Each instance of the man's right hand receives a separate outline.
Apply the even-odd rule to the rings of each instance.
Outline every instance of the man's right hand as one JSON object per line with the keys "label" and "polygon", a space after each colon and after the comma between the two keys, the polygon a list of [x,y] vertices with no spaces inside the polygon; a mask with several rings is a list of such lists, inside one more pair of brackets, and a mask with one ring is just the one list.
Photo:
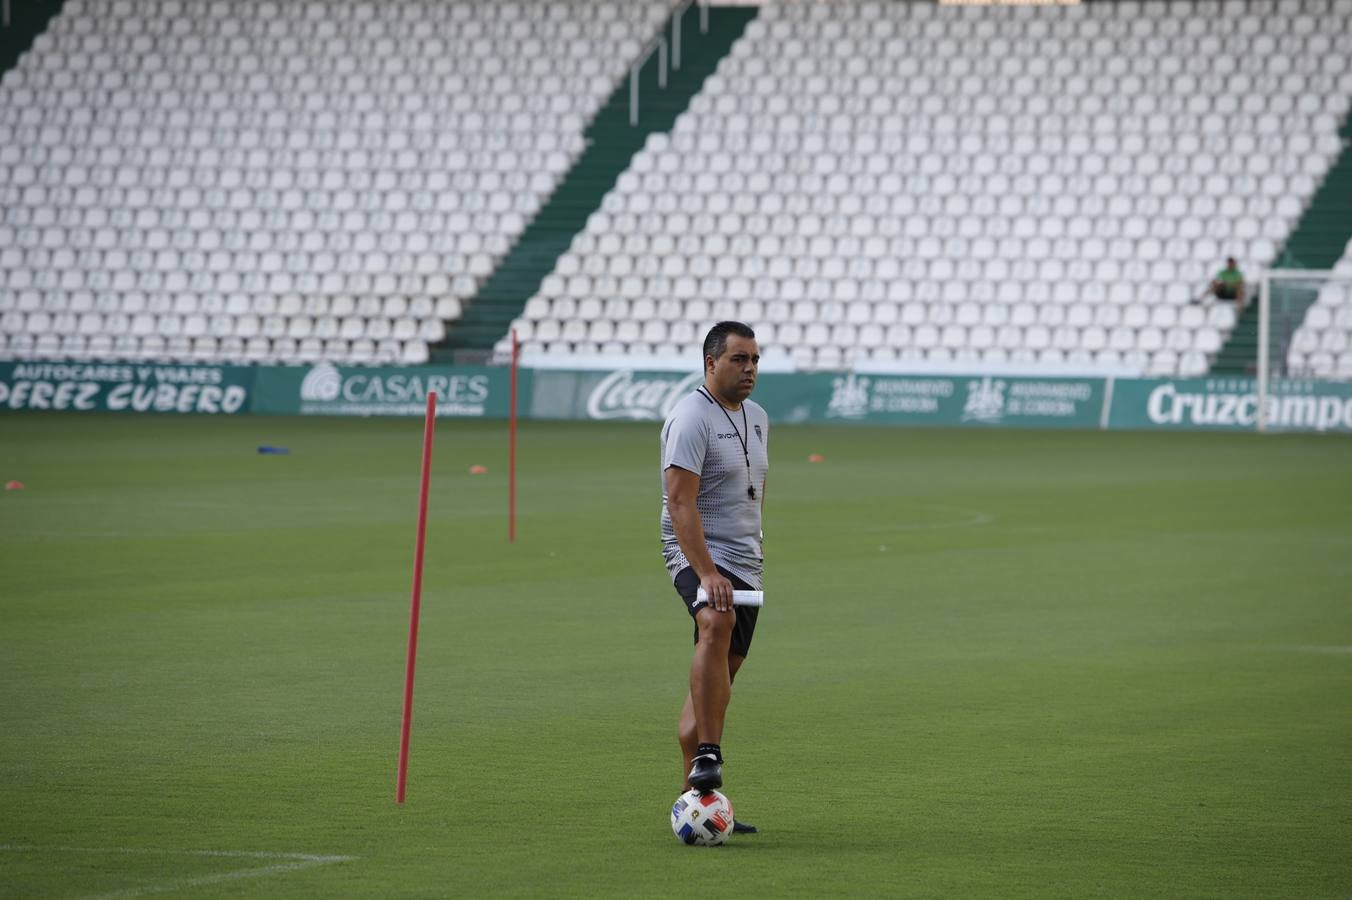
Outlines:
{"label": "man's right hand", "polygon": [[716,571],[709,575],[701,577],[701,586],[709,599],[709,605],[718,612],[729,612],[733,610],[733,587],[729,579]]}

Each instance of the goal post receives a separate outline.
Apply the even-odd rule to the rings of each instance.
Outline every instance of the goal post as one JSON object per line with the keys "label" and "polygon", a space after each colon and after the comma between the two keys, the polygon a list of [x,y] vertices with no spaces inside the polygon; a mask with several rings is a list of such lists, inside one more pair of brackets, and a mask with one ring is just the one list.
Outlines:
{"label": "goal post", "polygon": [[1255,366],[1256,424],[1258,431],[1265,432],[1272,427],[1274,384],[1283,379],[1298,379],[1315,382],[1352,381],[1352,268],[1327,270],[1303,269],[1272,269],[1260,274],[1258,286],[1258,329]]}

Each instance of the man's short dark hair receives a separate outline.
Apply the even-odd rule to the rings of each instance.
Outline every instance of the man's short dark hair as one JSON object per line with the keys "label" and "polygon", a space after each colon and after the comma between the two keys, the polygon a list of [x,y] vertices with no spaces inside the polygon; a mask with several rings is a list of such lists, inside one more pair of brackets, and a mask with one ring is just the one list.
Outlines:
{"label": "man's short dark hair", "polygon": [[720,358],[726,349],[727,337],[730,333],[744,338],[755,339],[755,333],[749,326],[743,323],[734,321],[721,321],[712,327],[706,336],[703,345],[703,357]]}

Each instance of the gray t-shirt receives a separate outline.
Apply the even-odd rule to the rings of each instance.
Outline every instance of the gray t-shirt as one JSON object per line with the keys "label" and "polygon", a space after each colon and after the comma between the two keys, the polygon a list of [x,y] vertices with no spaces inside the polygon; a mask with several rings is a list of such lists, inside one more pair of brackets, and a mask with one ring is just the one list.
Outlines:
{"label": "gray t-shirt", "polygon": [[[665,470],[673,465],[701,475],[696,504],[710,554],[715,562],[759,590],[762,586],[763,562],[761,509],[768,463],[768,416],[762,407],[750,400],[743,401],[741,411],[727,411],[700,388],[677,403],[663,425],[661,436],[661,459],[663,478],[661,533],[666,568],[672,577],[690,565],[680,548],[673,529],[665,489]],[[750,486],[755,487],[755,499],[747,494]]]}

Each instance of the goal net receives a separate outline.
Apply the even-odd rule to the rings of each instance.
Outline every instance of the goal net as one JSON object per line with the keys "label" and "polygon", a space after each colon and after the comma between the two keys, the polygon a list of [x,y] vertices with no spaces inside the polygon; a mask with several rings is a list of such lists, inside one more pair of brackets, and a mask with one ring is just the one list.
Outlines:
{"label": "goal net", "polygon": [[[1258,328],[1255,371],[1259,430],[1277,430],[1303,424],[1308,415],[1318,416],[1320,386],[1352,382],[1352,264],[1329,270],[1273,270],[1263,273],[1258,284]],[[1346,391],[1334,390],[1331,394],[1342,395]],[[1315,410],[1304,409],[1313,402]],[[1298,397],[1302,407],[1294,408]]]}

